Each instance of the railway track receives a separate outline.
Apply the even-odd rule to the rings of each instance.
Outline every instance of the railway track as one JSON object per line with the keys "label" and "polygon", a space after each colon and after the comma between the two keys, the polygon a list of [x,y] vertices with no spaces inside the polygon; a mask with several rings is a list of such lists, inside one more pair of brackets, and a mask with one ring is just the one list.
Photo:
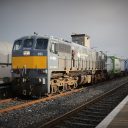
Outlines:
{"label": "railway track", "polygon": [[[74,90],[73,90],[58,94],[54,95],[48,95],[48,97],[42,97],[41,99],[33,100],[26,100],[26,99],[24,100],[15,98],[3,99],[0,100],[0,113],[3,113],[15,110],[24,108],[25,107],[29,106],[33,104],[36,104],[40,102],[43,102],[58,98],[59,97],[65,96],[67,95],[71,95],[69,94],[77,92],[82,91],[83,88],[79,88]],[[101,83],[102,84],[105,82]]]}
{"label": "railway track", "polygon": [[7,99],[0,100],[0,104],[8,102],[12,100],[11,98]]}
{"label": "railway track", "polygon": [[9,112],[7,111],[8,109],[13,110],[13,107],[20,106],[20,105],[28,102],[27,100],[23,100],[15,98],[11,98],[9,99],[5,99],[0,101],[0,113],[5,112]]}
{"label": "railway track", "polygon": [[[64,95],[69,95],[73,93],[82,91],[83,88],[77,88],[77,89],[65,92],[58,94],[53,95],[49,94],[48,97],[42,97],[41,99],[35,100],[24,100],[13,98],[15,99],[9,98],[11,99],[1,99],[0,102],[0,113],[3,113],[15,110],[24,108],[29,106],[33,104],[36,104],[40,102],[43,102],[58,98],[59,97],[66,96]],[[10,84],[8,85],[2,85],[0,89],[3,88],[1,89],[8,87],[6,88],[10,88]],[[102,84],[108,82],[106,81],[105,81],[101,83]],[[98,85],[100,86],[102,85]],[[88,89],[88,86],[87,87]]]}
{"label": "railway track", "polygon": [[14,99],[16,98],[12,99],[11,98],[9,99],[0,100],[0,113],[3,113],[15,110],[21,109],[29,106],[35,104],[42,102],[43,102],[55,99],[62,96],[70,95],[72,93],[78,92],[82,90],[82,88],[80,89],[73,90],[63,93],[62,93],[55,95],[49,95],[48,97],[44,97],[40,99],[34,100],[28,100]]}
{"label": "railway track", "polygon": [[31,127],[46,128],[82,128],[93,128],[97,126],[114,108],[128,95],[128,82],[125,83],[99,96],[94,99],[91,100],[80,106],[79,107],[72,110],[59,117],[52,120],[44,124],[41,123],[35,124]]}

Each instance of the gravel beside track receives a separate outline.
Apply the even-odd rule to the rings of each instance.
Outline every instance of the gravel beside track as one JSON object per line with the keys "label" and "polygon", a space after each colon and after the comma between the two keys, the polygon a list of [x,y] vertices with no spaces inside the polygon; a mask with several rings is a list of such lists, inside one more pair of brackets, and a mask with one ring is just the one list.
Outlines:
{"label": "gravel beside track", "polygon": [[12,100],[2,103],[0,103],[0,110],[10,107],[22,104],[28,101],[23,100],[11,99]]}
{"label": "gravel beside track", "polygon": [[121,78],[113,80],[106,82],[104,82],[83,88],[82,88],[80,92],[74,93],[73,93],[70,95],[65,96],[52,100],[43,102],[36,104],[34,104],[30,106],[20,110],[17,110],[11,111],[7,113],[0,114],[0,128],[23,128],[31,126],[31,124],[40,122],[40,121],[45,123],[46,122],[57,117],[82,104],[96,96],[101,94],[127,81],[128,81],[128,77],[123,77],[125,78]]}

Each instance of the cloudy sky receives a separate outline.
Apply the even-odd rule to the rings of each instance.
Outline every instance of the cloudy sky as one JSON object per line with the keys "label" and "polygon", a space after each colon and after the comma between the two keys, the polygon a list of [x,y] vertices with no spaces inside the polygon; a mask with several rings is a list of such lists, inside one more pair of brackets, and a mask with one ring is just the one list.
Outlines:
{"label": "cloudy sky", "polygon": [[91,36],[91,47],[96,47],[94,49],[107,51],[109,55],[110,54],[127,57],[128,58],[128,20],[128,0],[34,0],[0,0],[0,42],[9,42],[13,43],[14,40],[22,36],[27,35],[32,35],[34,31],[35,31],[41,35],[50,35],[67,39],[67,40],[71,40],[70,35],[73,33],[86,33]]}

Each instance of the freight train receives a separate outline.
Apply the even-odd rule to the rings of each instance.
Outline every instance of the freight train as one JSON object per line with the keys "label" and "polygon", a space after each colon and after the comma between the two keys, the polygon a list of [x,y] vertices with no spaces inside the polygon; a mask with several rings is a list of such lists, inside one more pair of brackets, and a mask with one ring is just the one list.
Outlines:
{"label": "freight train", "polygon": [[37,96],[39,97],[43,95],[51,93],[51,94],[76,88],[80,85],[84,85],[88,83],[95,83],[106,79],[110,76],[112,76],[115,74],[119,74],[121,71],[120,63],[120,59],[113,57],[109,57],[102,51],[98,52],[90,48],[90,37],[85,34],[76,34],[72,35],[71,34],[72,40],[71,42],[65,40],[47,36],[41,36],[37,35],[27,36],[15,40],[12,51],[12,70],[13,88],[13,92],[21,95],[30,96]]}

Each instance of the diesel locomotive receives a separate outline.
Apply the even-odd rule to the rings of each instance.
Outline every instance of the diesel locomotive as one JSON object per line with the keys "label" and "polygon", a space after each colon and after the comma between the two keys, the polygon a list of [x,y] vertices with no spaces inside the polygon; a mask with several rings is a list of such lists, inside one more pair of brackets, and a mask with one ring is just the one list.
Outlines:
{"label": "diesel locomotive", "polygon": [[72,39],[70,43],[69,41],[48,36],[41,36],[37,35],[27,36],[15,40],[12,51],[12,72],[13,86],[13,90],[16,94],[20,95],[33,96],[40,96],[51,93],[56,93],[62,91],[64,91],[75,88],[80,85],[88,83],[95,83],[98,81],[105,80],[107,76],[107,72],[106,68],[107,62],[107,58],[106,54],[102,52],[103,51],[98,52],[90,48],[90,38],[88,35],[84,34],[73,34],[75,35],[71,35]]}

